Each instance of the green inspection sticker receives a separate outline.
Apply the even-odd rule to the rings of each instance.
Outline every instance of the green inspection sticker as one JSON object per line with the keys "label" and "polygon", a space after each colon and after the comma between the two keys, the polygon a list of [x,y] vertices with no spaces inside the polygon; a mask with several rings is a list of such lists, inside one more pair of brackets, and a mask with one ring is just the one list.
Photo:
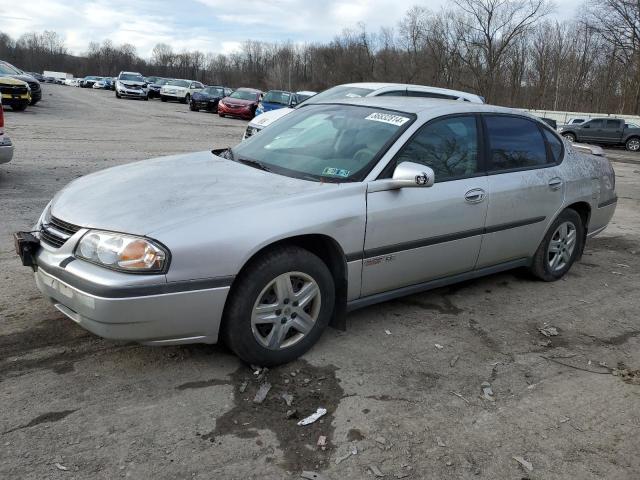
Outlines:
{"label": "green inspection sticker", "polygon": [[322,174],[324,175],[328,175],[337,176],[345,178],[348,177],[352,173],[348,170],[331,167],[327,167],[323,170]]}

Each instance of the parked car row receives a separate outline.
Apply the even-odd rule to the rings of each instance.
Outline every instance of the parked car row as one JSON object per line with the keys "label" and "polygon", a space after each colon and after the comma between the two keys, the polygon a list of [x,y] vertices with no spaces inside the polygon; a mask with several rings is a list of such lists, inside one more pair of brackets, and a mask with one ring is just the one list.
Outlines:
{"label": "parked car row", "polygon": [[40,83],[36,78],[7,62],[0,60],[0,91],[2,98],[2,103],[7,106],[11,106],[14,111],[23,111],[30,105],[34,105],[40,101],[42,97],[42,91]]}

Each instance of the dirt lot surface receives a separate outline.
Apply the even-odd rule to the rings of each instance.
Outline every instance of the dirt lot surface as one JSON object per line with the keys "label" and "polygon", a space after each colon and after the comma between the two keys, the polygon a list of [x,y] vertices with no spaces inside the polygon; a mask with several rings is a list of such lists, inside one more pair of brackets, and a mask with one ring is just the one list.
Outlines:
{"label": "dirt lot surface", "polygon": [[[0,169],[0,479],[298,479],[303,470],[318,472],[323,479],[403,478],[418,479],[640,479],[640,378],[634,374],[614,375],[616,368],[640,369],[640,156],[612,151],[620,199],[614,222],[604,234],[588,243],[585,255],[564,280],[550,284],[534,281],[523,272],[515,271],[375,306],[349,315],[347,333],[330,330],[303,360],[265,373],[273,387],[262,405],[252,402],[261,380],[221,346],[195,346],[154,348],[103,340],[86,332],[56,311],[36,290],[30,271],[20,265],[13,251],[11,232],[31,227],[52,195],[73,178],[110,166],[161,155],[234,145],[247,123],[189,111],[183,104],[118,100],[109,92],[46,85],[43,103],[23,113],[6,112],[7,131],[17,145],[14,160]],[[328,408],[328,414],[310,427],[299,427],[286,413],[294,408],[300,418],[319,408]],[[492,384],[493,399],[481,399],[483,381]],[[558,335],[547,338],[537,330],[546,325],[556,327]],[[514,456],[531,463],[532,471],[517,463]],[[290,407],[282,397],[283,392],[294,396]],[[317,444],[321,436],[327,437],[324,449]]]}

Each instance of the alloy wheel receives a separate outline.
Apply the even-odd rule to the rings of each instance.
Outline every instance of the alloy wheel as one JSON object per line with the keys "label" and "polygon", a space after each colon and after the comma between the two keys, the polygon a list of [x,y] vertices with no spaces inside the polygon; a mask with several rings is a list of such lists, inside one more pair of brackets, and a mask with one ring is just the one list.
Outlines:
{"label": "alloy wheel", "polygon": [[640,139],[632,139],[627,142],[627,149],[631,151],[636,151],[640,150]]}
{"label": "alloy wheel", "polygon": [[314,327],[320,313],[321,305],[321,293],[318,283],[310,276],[301,272],[288,272],[280,275],[267,284],[258,296],[253,308],[251,322],[251,328],[255,338],[261,346],[273,350],[280,350],[293,346],[302,340]]}
{"label": "alloy wheel", "polygon": [[570,222],[564,222],[558,226],[551,239],[547,251],[547,261],[550,269],[555,272],[560,271],[569,265],[576,246],[577,232],[575,225]]}

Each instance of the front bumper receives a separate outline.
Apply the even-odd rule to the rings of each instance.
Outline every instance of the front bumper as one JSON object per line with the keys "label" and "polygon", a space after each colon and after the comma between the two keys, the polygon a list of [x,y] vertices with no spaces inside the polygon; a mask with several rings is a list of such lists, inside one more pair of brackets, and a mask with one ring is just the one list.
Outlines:
{"label": "front bumper", "polygon": [[2,105],[6,105],[12,107],[16,105],[19,106],[27,105],[31,102],[31,97],[29,93],[25,94],[18,95],[6,94],[2,94]]}
{"label": "front bumper", "polygon": [[155,276],[155,284],[145,284],[146,279],[139,281],[140,276],[110,271],[80,260],[68,261],[70,247],[66,245],[57,250],[42,246],[35,255],[36,270],[34,275],[37,287],[54,305],[61,312],[85,329],[104,338],[139,342],[144,344],[161,345],[193,343],[216,343],[225,302],[230,289],[228,285],[209,288],[201,282],[180,282],[177,288],[166,281],[165,276]]}
{"label": "front bumper", "polygon": [[14,151],[14,147],[9,137],[4,135],[0,134],[0,164],[2,164],[10,162],[13,156]]}
{"label": "front bumper", "polygon": [[219,114],[237,117],[244,119],[253,119],[255,115],[251,106],[244,106],[236,108],[231,107],[224,104],[218,104],[218,112]]}
{"label": "front bumper", "polygon": [[137,90],[125,88],[117,88],[116,90],[120,96],[142,98],[147,97],[147,91],[142,89],[141,90]]}

